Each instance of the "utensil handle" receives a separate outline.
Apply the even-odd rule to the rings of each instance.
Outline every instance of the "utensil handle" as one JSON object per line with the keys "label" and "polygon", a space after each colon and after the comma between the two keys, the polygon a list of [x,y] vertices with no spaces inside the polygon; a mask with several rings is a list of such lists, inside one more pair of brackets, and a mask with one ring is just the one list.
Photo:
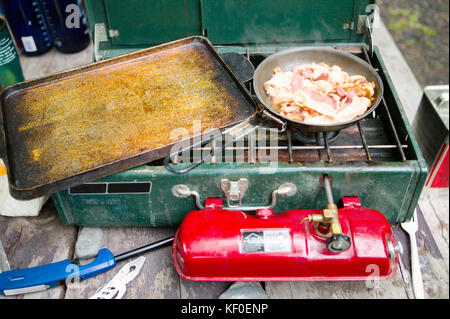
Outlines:
{"label": "utensil handle", "polygon": [[68,259],[54,263],[30,268],[7,271],[0,274],[0,294],[7,295],[15,295],[47,290],[54,287],[69,278],[78,278],[82,280],[95,276],[108,270],[114,267],[116,263],[114,256],[108,249],[104,248],[99,251],[97,258],[87,265],[79,265]]}
{"label": "utensil handle", "polygon": [[115,256],[116,263],[117,262],[119,262],[123,260],[137,256],[155,249],[167,246],[172,244],[174,239],[174,236],[172,236],[150,244],[144,246],[122,254]]}
{"label": "utensil handle", "polygon": [[420,266],[418,252],[417,244],[415,235],[414,233],[410,235],[411,257],[411,264],[412,282],[414,294],[416,299],[424,299],[424,295],[423,284]]}

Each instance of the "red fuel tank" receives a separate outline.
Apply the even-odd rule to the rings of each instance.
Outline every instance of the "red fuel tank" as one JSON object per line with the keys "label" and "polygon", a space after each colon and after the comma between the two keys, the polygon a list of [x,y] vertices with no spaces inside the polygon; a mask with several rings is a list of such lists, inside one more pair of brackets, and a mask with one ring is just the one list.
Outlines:
{"label": "red fuel tank", "polygon": [[176,233],[172,251],[175,266],[181,277],[187,280],[204,281],[315,281],[387,279],[393,276],[397,269],[399,247],[393,235],[390,225],[382,214],[376,210],[361,208],[353,198],[343,200],[345,207],[338,210],[343,234],[351,239],[351,248],[339,253],[328,251],[326,243],[329,236],[320,224],[307,221],[307,215],[320,214],[321,210],[294,210],[274,215],[271,210],[259,210],[253,215],[241,212],[221,209],[217,205],[209,206],[214,208],[190,212],[186,217]]}

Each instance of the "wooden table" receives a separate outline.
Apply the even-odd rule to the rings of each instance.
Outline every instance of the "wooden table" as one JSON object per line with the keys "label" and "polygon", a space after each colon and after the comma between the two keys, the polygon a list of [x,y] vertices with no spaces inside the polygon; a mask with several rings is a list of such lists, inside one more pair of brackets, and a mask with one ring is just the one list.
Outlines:
{"label": "wooden table", "polygon": [[[74,249],[79,231],[77,226],[64,226],[60,221],[51,198],[43,208],[38,217],[0,217],[0,238],[12,269],[31,267],[74,257]],[[449,298],[449,278],[448,189],[447,192],[436,192],[420,203],[418,242],[420,258],[426,298]],[[413,298],[409,272],[409,242],[407,236],[399,226],[394,229],[396,237],[403,243],[405,253],[400,263],[400,268],[392,280],[373,282],[267,282],[263,284],[270,298],[356,298],[360,299],[377,298]],[[190,282],[180,279],[173,265],[169,246],[144,255],[147,259],[139,275],[128,286],[124,298],[174,298],[217,298],[232,283],[220,282]],[[105,227],[103,231],[103,246],[117,254],[169,236],[176,231],[172,228],[128,227]],[[93,48],[92,46],[77,54],[65,55],[53,50],[43,56],[35,57],[20,57],[25,77],[29,79],[86,64],[93,60]],[[110,271],[85,281],[58,287],[47,291],[18,296],[17,298],[87,298],[112,278],[127,261],[123,261]]]}

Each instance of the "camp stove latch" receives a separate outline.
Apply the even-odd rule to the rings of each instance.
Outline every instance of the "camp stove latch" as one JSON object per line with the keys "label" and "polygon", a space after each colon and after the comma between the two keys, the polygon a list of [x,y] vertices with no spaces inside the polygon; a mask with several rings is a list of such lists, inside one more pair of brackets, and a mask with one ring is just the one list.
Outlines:
{"label": "camp stove latch", "polygon": [[[229,208],[236,208],[242,206],[242,198],[244,197],[245,193],[248,188],[248,179],[242,178],[237,181],[231,181],[227,179],[222,179],[220,185],[222,190],[226,196],[227,202]],[[232,203],[238,202],[238,205],[232,204]]]}

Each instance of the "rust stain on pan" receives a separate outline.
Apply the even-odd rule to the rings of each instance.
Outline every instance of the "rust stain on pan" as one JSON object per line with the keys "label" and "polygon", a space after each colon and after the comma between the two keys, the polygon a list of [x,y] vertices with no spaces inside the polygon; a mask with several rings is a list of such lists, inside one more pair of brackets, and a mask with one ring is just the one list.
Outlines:
{"label": "rust stain on pan", "polygon": [[196,44],[178,47],[123,63],[81,74],[14,93],[7,97],[7,103],[14,106],[13,114],[8,120],[16,123],[8,128],[8,134],[13,139],[24,143],[23,148],[12,149],[13,154],[7,155],[16,160],[15,177],[20,187],[29,187],[44,182],[52,182],[124,158],[145,152],[177,141],[181,137],[170,133],[182,128],[193,134],[193,121],[201,121],[203,131],[224,126],[242,119],[242,98],[218,70],[217,62],[203,46]]}

